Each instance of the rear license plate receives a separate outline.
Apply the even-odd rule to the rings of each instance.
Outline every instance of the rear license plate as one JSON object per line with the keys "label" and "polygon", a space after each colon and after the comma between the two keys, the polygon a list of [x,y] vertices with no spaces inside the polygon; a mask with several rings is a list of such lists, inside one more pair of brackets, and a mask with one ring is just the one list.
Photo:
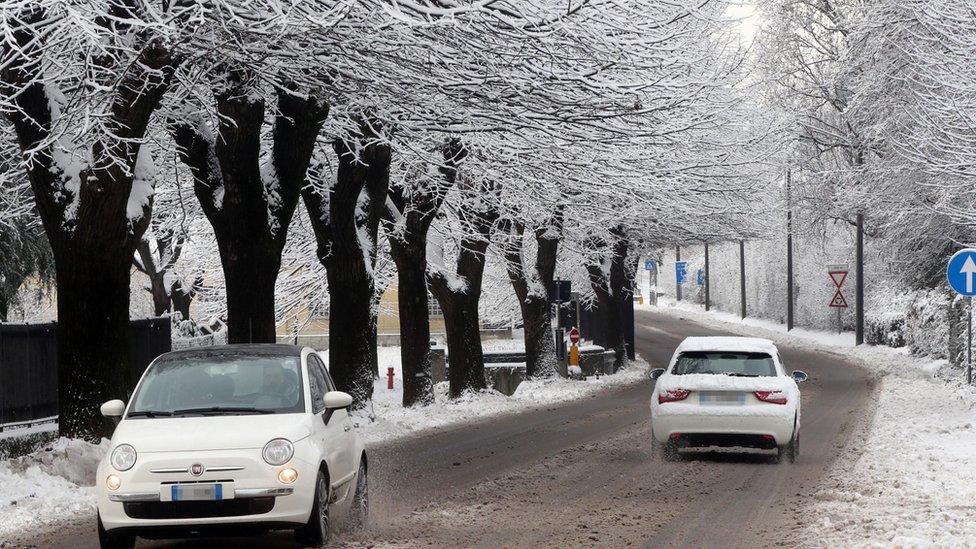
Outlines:
{"label": "rear license plate", "polygon": [[234,498],[234,488],[232,483],[201,483],[199,484],[184,484],[162,485],[160,491],[160,501],[217,501]]}
{"label": "rear license plate", "polygon": [[745,394],[737,392],[701,392],[699,395],[699,403],[702,405],[733,406],[745,404]]}

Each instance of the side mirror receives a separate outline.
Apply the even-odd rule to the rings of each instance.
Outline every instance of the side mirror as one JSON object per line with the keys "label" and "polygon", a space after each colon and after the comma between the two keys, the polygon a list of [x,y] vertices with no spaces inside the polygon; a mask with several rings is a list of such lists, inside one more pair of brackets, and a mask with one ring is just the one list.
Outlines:
{"label": "side mirror", "polygon": [[656,380],[660,377],[665,373],[665,369],[661,368],[655,368],[657,369],[652,369],[649,373],[649,378],[652,380]]}
{"label": "side mirror", "polygon": [[792,372],[792,376],[795,382],[800,383],[807,382],[809,375],[802,371],[796,370]]}
{"label": "side mirror", "polygon": [[330,391],[324,395],[323,400],[326,408],[330,410],[346,408],[352,404],[352,396],[347,393],[339,391]]}
{"label": "side mirror", "polygon": [[125,410],[125,403],[121,400],[116,399],[105,402],[101,405],[100,410],[102,416],[111,419],[121,418]]}

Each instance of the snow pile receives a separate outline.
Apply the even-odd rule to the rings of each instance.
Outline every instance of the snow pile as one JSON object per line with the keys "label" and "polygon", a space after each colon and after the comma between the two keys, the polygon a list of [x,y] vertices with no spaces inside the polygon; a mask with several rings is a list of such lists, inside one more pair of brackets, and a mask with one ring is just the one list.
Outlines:
{"label": "snow pile", "polygon": [[78,515],[91,515],[95,507],[95,496],[94,487],[97,464],[108,449],[108,439],[97,445],[82,441],[63,438],[29,455],[0,462],[0,540],[19,531]]}
{"label": "snow pile", "polygon": [[[587,397],[605,388],[639,382],[646,374],[648,366],[641,358],[612,376],[591,377],[586,381],[574,381],[560,378],[522,382],[513,396],[509,397],[492,390],[466,394],[455,400],[448,400],[448,382],[435,384],[435,403],[431,406],[402,408],[402,373],[399,347],[380,347],[378,351],[380,377],[374,388],[372,413],[376,416],[374,421],[363,420],[365,427],[360,433],[368,443],[379,443],[429,430],[496,415],[521,412],[558,403]],[[389,367],[394,368],[394,390],[388,390],[386,374]],[[515,348],[512,344],[491,342],[488,346],[507,350]]]}

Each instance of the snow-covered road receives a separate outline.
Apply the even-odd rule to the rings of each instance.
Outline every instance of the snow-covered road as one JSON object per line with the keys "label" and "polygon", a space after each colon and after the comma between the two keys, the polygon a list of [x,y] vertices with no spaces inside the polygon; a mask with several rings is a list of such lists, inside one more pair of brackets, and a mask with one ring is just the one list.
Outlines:
{"label": "snow-covered road", "polygon": [[[372,448],[373,511],[370,530],[362,534],[340,534],[335,543],[348,546],[566,546],[683,545],[690,546],[769,545],[772,541],[797,542],[796,513],[802,512],[796,493],[816,493],[844,444],[855,431],[860,411],[871,395],[869,376],[834,353],[783,346],[783,357],[791,367],[805,367],[813,377],[804,387],[804,454],[801,463],[775,465],[762,458],[720,455],[669,463],[650,461],[647,448],[648,380],[604,390],[570,402],[541,405],[521,413],[484,418],[475,423],[448,426]],[[663,363],[683,336],[728,333],[728,327],[704,326],[659,311],[638,313],[638,352],[652,363]],[[95,547],[93,527],[90,518],[31,541],[46,546]],[[205,546],[290,546],[290,535],[250,540],[205,541]]]}

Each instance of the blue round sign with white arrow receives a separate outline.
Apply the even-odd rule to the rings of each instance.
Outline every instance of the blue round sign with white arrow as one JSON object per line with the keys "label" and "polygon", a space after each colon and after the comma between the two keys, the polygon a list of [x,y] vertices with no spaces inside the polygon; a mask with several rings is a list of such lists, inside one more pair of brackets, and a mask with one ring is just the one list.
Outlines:
{"label": "blue round sign with white arrow", "polygon": [[947,270],[947,279],[949,284],[955,291],[961,295],[969,297],[976,296],[976,249],[964,249],[953,254],[948,263]]}

